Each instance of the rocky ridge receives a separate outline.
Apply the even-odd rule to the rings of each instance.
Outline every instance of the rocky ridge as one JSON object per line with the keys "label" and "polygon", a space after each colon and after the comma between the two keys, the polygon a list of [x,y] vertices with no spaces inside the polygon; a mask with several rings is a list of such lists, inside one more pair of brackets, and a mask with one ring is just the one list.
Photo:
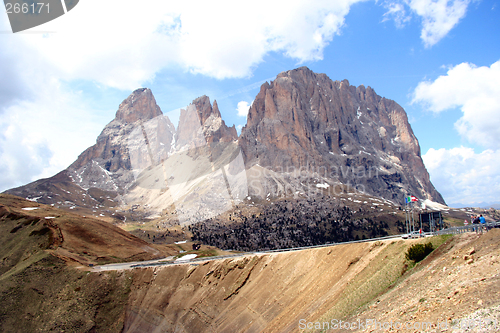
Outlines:
{"label": "rocky ridge", "polygon": [[[120,104],[115,117],[103,130],[96,140],[96,144],[87,149],[65,170],[53,177],[39,180],[21,187],[6,192],[45,204],[49,204],[70,209],[91,209],[94,213],[99,212],[102,217],[113,215],[123,219],[123,215],[114,213],[151,205],[147,200],[159,194],[149,192],[159,190],[163,193],[168,187],[165,170],[165,162],[168,158],[171,164],[167,167],[174,173],[177,166],[186,155],[192,160],[208,153],[192,149],[206,147],[211,144],[222,143],[230,143],[238,139],[235,127],[228,128],[222,119],[216,102],[212,106],[208,97],[204,96],[196,99],[181,112],[180,122],[177,131],[168,117],[163,114],[150,89],[142,88],[136,90]],[[139,196],[144,196],[144,189],[149,193],[149,198],[142,200],[133,194],[142,189]],[[149,177],[156,177],[156,184],[140,182]],[[166,207],[158,207],[156,214],[173,203],[170,197],[170,203],[160,200]],[[173,180],[171,175],[170,185],[183,182]],[[209,157],[205,156],[209,161],[212,155],[209,151]]]}
{"label": "rocky ridge", "polygon": [[405,111],[394,101],[378,96],[371,87],[352,87],[347,80],[333,81],[324,74],[317,74],[304,67],[279,74],[274,82],[263,84],[249,111],[247,124],[243,129],[239,141],[245,156],[246,166],[250,167],[257,164],[272,171],[302,174],[309,173],[333,182],[337,181],[373,195],[403,203],[406,195],[411,194],[421,198],[444,203],[443,199],[433,186],[421,158],[419,145],[408,121]]}
{"label": "rocky ridge", "polygon": [[335,197],[342,194],[360,192],[401,204],[407,194],[441,203],[445,202],[432,184],[421,158],[419,144],[409,124],[405,111],[395,102],[379,96],[369,87],[353,87],[346,81],[333,81],[324,74],[317,74],[304,67],[278,74],[274,81],[263,84],[249,111],[247,123],[238,138],[234,125],[230,128],[223,122],[216,100],[212,105],[208,96],[198,97],[181,112],[177,130],[158,106],[150,89],[145,88],[137,89],[120,104],[114,120],[105,127],[94,145],[83,152],[71,166],[54,177],[43,179],[6,192],[43,203],[71,209],[82,209],[112,219],[140,218],[160,219],[163,226],[204,221],[232,208],[248,198],[270,201],[285,197],[326,195]]}

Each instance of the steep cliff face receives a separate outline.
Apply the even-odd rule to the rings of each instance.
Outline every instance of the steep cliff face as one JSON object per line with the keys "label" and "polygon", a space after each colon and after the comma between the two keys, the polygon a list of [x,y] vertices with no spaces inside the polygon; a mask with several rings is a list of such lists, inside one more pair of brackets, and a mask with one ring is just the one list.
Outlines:
{"label": "steep cliff face", "polygon": [[167,117],[163,115],[150,89],[142,88],[136,90],[120,104],[115,117],[103,130],[96,140],[96,144],[90,147],[80,154],[76,161],[67,168],[55,176],[37,181],[6,192],[47,204],[70,208],[80,207],[100,211],[122,205],[121,195],[125,194],[130,186],[134,184],[136,174],[143,168],[153,164],[157,164],[159,159],[163,159],[168,156],[175,131],[174,126]]}
{"label": "steep cliff face", "polygon": [[177,130],[167,116],[163,115],[150,89],[145,88],[137,89],[120,104],[115,117],[104,129],[93,146],[84,151],[72,165],[54,177],[37,181],[7,192],[44,203],[69,208],[84,208],[112,218],[113,213],[137,215],[137,218],[171,216],[186,223],[203,221],[230,209],[249,195],[269,201],[281,196],[336,195],[336,191],[351,193],[355,190],[401,203],[407,194],[444,203],[442,198],[432,185],[420,155],[420,148],[403,109],[394,101],[378,96],[371,87],[352,87],[348,81],[332,81],[324,74],[317,74],[304,67],[279,74],[273,82],[263,84],[248,113],[247,123],[238,139],[235,127],[228,127],[223,120],[216,101],[212,104],[207,96],[198,97],[181,112]]}
{"label": "steep cliff face", "polygon": [[419,144],[409,124],[405,111],[394,101],[378,96],[372,88],[363,86],[355,87],[350,85],[348,81],[332,81],[324,74],[317,74],[304,67],[281,73],[273,82],[264,84],[249,111],[247,125],[243,128],[239,141],[244,152],[247,168],[257,164],[270,170],[288,173],[292,172],[316,174],[325,179],[335,180],[371,194],[404,202],[404,196],[409,193],[424,198],[440,202],[445,202],[429,181],[429,176],[422,162]]}
{"label": "steep cliff face", "polygon": [[[116,113],[115,119],[108,124],[103,130],[97,139],[95,145],[90,147],[81,154],[75,162],[71,165],[70,169],[78,169],[93,160],[100,159],[105,160],[110,163],[106,167],[107,171],[115,172],[120,169],[130,169],[130,163],[126,151],[126,137],[136,125],[139,120],[142,124],[156,117],[164,115],[155,100],[150,89],[144,88],[136,90],[126,99],[121,103]],[[173,126],[170,122],[170,130],[173,131]]]}
{"label": "steep cliff face", "polygon": [[176,149],[179,150],[203,146],[211,143],[224,142],[231,142],[237,140],[238,136],[235,127],[228,127],[222,119],[216,100],[211,106],[209,97],[203,96],[196,99],[185,109],[181,109],[179,124],[176,134]]}
{"label": "steep cliff face", "polygon": [[174,216],[174,220],[182,225],[203,221],[230,209],[235,202],[246,196],[246,181],[244,177],[244,166],[239,148],[236,143],[237,137],[235,127],[229,128],[222,119],[216,101],[212,107],[207,95],[196,99],[184,109],[181,109],[178,128],[174,136],[168,158],[141,169],[141,173],[136,177],[135,186],[123,197],[125,204],[137,206],[136,212],[141,212],[151,218],[163,218],[162,225],[170,223],[169,216]]}
{"label": "steep cliff face", "polygon": [[132,170],[157,163],[159,159],[165,159],[168,155],[175,130],[174,126],[157,105],[151,90],[146,88],[136,89],[127,99],[125,99],[120,105],[116,113],[115,119],[106,126],[98,137],[94,146],[90,147],[80,155],[76,161],[67,169],[70,176],[76,184],[86,189],[94,187],[103,190],[123,193],[134,181]]}
{"label": "steep cliff face", "polygon": [[146,121],[163,114],[156,102],[150,89],[146,88],[141,88],[136,90],[126,99],[121,103],[115,117],[115,119],[130,123],[136,122],[138,120],[144,120]]}
{"label": "steep cliff face", "polygon": [[[95,144],[84,151],[73,164],[54,177],[37,181],[7,192],[43,203],[69,208],[85,208],[104,217],[117,212],[122,213],[127,212],[140,218],[161,216],[164,211],[173,212],[182,221],[199,221],[230,208],[232,197],[226,186],[228,181],[236,182],[239,178],[232,173],[235,169],[244,171],[240,149],[236,144],[237,134],[234,126],[229,128],[222,119],[216,101],[212,106],[207,96],[199,97],[182,110],[177,131],[168,117],[160,110],[150,89],[142,88],[136,90],[120,104],[115,117],[102,131]],[[220,168],[231,165],[226,173]],[[245,197],[243,192],[239,197]]]}

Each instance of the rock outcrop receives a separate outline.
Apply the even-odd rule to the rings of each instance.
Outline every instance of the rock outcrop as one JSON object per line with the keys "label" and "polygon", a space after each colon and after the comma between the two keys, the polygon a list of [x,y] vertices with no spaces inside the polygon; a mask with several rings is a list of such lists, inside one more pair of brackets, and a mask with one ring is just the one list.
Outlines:
{"label": "rock outcrop", "polygon": [[150,142],[154,142],[159,132],[169,149],[175,129],[168,118],[163,115],[150,89],[142,88],[136,90],[120,104],[115,117],[103,130],[96,140],[96,144],[87,149],[65,170],[50,178],[38,180],[24,186],[6,191],[8,193],[39,202],[69,208],[81,207],[93,210],[101,210],[119,206],[121,197],[134,182],[133,164],[130,157],[133,134],[139,128],[141,137],[144,142],[144,135],[151,134]]}
{"label": "rock outcrop", "polygon": [[163,114],[160,108],[157,104],[150,89],[146,88],[141,88],[136,90],[126,99],[121,103],[115,117],[115,119],[130,123],[134,123],[138,120],[142,120],[146,121]]}
{"label": "rock outcrop", "polygon": [[[179,221],[199,221],[231,208],[232,194],[238,194],[238,188],[246,188],[245,180],[239,181],[237,170],[244,170],[240,149],[236,144],[237,136],[235,127],[227,127],[221,116],[216,101],[212,106],[207,95],[197,98],[181,112],[177,130],[157,104],[150,89],[142,88],[136,90],[120,104],[115,117],[102,131],[95,144],[84,151],[74,163],[54,177],[43,179],[9,191],[10,193],[42,203],[55,205],[71,209],[84,208],[102,216],[114,215],[113,211],[121,213],[127,212],[139,218],[161,216],[164,211],[174,212]],[[230,194],[225,185],[236,187],[235,183],[243,183]],[[245,192],[237,196],[244,198]],[[221,170],[226,165],[227,172]]]}
{"label": "rock outcrop", "polygon": [[245,161],[247,168],[257,164],[271,172],[299,174],[309,173],[315,177],[341,182],[368,193],[401,202],[407,194],[444,203],[441,196],[432,185],[420,155],[420,147],[408,121],[405,111],[394,101],[378,96],[372,88],[361,86],[357,87],[351,86],[347,80],[333,81],[324,74],[317,74],[305,67],[279,74],[273,82],[263,84],[248,113],[247,125],[243,128],[239,141],[245,156]]}
{"label": "rock outcrop", "polygon": [[237,140],[238,136],[235,127],[228,127],[222,119],[216,100],[211,106],[209,97],[203,96],[196,99],[185,109],[181,109],[179,124],[176,134],[176,149],[181,150],[187,148],[193,148],[202,146],[213,143],[222,142],[231,142]]}

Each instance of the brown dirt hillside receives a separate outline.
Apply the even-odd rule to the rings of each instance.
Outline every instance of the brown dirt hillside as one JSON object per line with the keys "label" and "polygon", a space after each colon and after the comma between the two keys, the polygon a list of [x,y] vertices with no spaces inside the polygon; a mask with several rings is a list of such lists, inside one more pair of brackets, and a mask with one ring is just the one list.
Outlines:
{"label": "brown dirt hillside", "polygon": [[154,258],[160,253],[148,244],[112,225],[96,219],[86,218],[10,195],[0,194],[0,332],[119,332],[123,326],[124,310],[131,281],[130,274],[119,272],[113,272],[106,274],[92,273],[76,268],[93,263],[101,263]]}
{"label": "brown dirt hillside", "polygon": [[125,307],[130,289],[131,278],[129,272],[111,272],[104,274],[92,273],[70,267],[62,260],[54,256],[49,255],[39,260],[31,263],[22,270],[14,272],[7,277],[3,274],[0,283],[0,332],[18,333],[37,332],[120,332],[123,326]]}
{"label": "brown dirt hillside", "polygon": [[[484,234],[469,233],[452,239],[416,266],[411,274],[401,280],[393,289],[379,297],[349,319],[348,321],[374,319],[381,323],[390,322],[399,322],[412,325],[426,322],[433,324],[426,330],[424,326],[417,331],[442,331],[438,328],[457,328],[453,331],[483,331],[496,332],[500,331],[500,229],[493,229]],[[401,329],[394,329],[393,332],[408,331]],[[497,325],[488,325],[493,323]]]}
{"label": "brown dirt hillside", "polygon": [[[0,261],[0,331],[8,332],[301,332],[323,331],[316,324],[330,323],[335,319],[352,321],[372,318],[380,322],[393,320],[437,322],[441,320],[456,321],[471,315],[478,320],[493,317],[500,320],[500,229],[494,229],[482,235],[464,234],[452,237],[441,236],[416,240],[398,239],[339,245],[291,252],[264,254],[250,254],[236,258],[203,261],[166,266],[103,272],[90,271],[72,263],[83,258],[95,263],[136,259],[149,252],[142,248],[146,243],[104,222],[71,215],[50,207],[9,196],[0,196]],[[438,249],[421,262],[414,266],[405,259],[405,253],[412,244],[430,242]],[[312,324],[311,329],[302,329],[301,324]],[[431,326],[428,331],[441,331]],[[22,210],[29,207],[38,208],[33,210]]]}
{"label": "brown dirt hillside", "polygon": [[94,218],[84,217],[74,214],[46,205],[40,204],[7,194],[0,194],[0,241],[2,245],[0,249],[0,273],[4,273],[19,263],[36,260],[49,253],[53,254],[69,262],[86,265],[91,264],[151,259],[161,257],[161,253],[149,244],[113,225]]}
{"label": "brown dirt hillside", "polygon": [[[463,235],[452,237],[421,263],[409,268],[404,254],[411,244],[430,240],[395,240],[352,244],[277,254],[251,255],[242,258],[213,261],[197,264],[188,264],[157,268],[134,269],[130,296],[128,301],[124,332],[282,332],[317,331],[303,328],[300,323],[330,322],[334,319],[376,318],[380,320],[392,318],[436,320],[440,318],[458,318],[479,308],[486,308],[500,304],[499,283],[500,263],[498,259],[500,230],[495,230],[483,235]],[[433,237],[431,241],[437,246],[445,241],[447,237]],[[461,278],[461,274],[467,275],[467,281]]]}

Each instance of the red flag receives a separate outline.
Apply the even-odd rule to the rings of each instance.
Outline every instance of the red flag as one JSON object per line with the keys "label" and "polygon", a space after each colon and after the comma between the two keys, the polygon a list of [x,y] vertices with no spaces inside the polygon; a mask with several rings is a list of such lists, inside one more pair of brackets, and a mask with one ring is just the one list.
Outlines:
{"label": "red flag", "polygon": [[416,196],[411,196],[411,200],[412,202],[417,201],[419,201],[418,198],[414,197]]}

